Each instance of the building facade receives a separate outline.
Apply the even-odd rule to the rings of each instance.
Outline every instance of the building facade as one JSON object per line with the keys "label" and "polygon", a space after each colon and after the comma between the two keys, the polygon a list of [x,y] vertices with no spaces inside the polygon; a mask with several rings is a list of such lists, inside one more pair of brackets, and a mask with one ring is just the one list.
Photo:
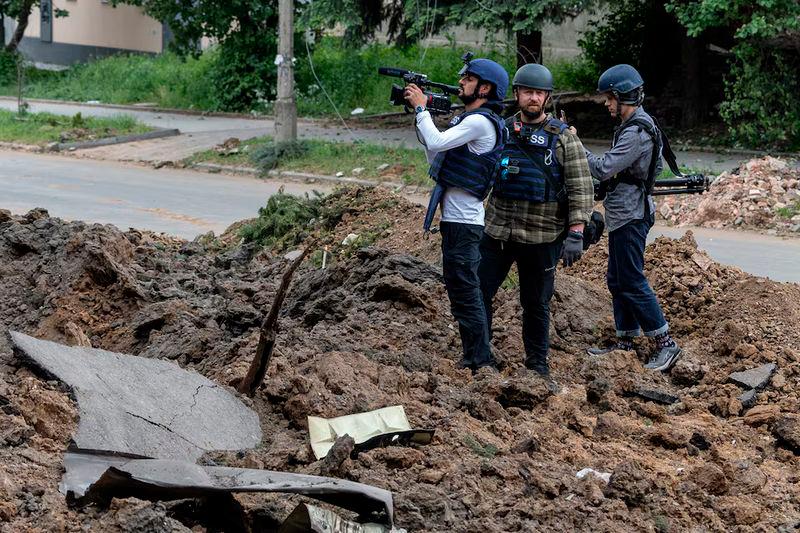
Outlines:
{"label": "building facade", "polygon": [[[144,14],[140,7],[125,5],[113,6],[105,0],[41,0],[41,7],[33,10],[19,49],[26,58],[39,64],[68,65],[94,58],[125,52],[157,54],[164,50],[171,37],[168,26]],[[5,17],[5,27],[6,41],[10,40],[15,28],[15,20]],[[70,14],[65,17],[55,17],[56,10],[65,10]]]}

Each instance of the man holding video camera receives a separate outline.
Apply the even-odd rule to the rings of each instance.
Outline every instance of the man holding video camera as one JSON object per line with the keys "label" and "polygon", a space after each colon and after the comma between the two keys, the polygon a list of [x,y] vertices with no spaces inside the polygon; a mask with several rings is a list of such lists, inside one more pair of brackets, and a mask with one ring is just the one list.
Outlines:
{"label": "man holding video camera", "polygon": [[416,126],[421,141],[425,146],[428,160],[431,165],[429,173],[443,192],[441,199],[441,216],[440,229],[442,236],[443,273],[452,313],[459,325],[463,354],[460,366],[475,371],[484,367],[497,369],[489,344],[489,335],[477,271],[480,260],[479,245],[483,233],[484,219],[483,201],[491,188],[494,171],[506,136],[504,122],[499,115],[508,85],[508,74],[499,64],[488,59],[472,59],[467,57],[460,72],[459,97],[465,106],[465,112],[453,119],[446,131],[439,131],[426,107],[429,97],[415,84],[407,85],[404,92],[406,100],[416,113]]}
{"label": "man holding video camera", "polygon": [[604,206],[609,239],[609,258],[607,274],[607,283],[612,298],[617,340],[612,346],[605,348],[589,348],[588,353],[593,356],[601,356],[615,350],[630,350],[634,348],[633,340],[643,329],[644,335],[655,340],[656,348],[645,365],[648,369],[667,372],[683,353],[669,334],[669,328],[656,297],[644,274],[644,255],[647,235],[654,222],[655,206],[652,195],[655,180],[662,170],[662,147],[664,141],[656,123],[641,107],[644,97],[643,80],[634,67],[622,63],[605,71],[598,80],[598,91],[605,99],[605,105],[611,116],[619,118],[621,123],[615,131],[611,149],[600,156],[586,152],[592,175],[600,181],[601,190],[605,190]]}
{"label": "man holding video camera", "polygon": [[584,242],[583,231],[593,207],[593,185],[582,144],[565,123],[544,112],[553,90],[553,75],[544,65],[527,63],[517,71],[511,83],[520,112],[506,120],[510,135],[502,154],[500,172],[487,207],[485,234],[481,243],[481,262],[479,271],[488,326],[491,330],[493,298],[508,274],[512,264],[516,263],[519,275],[520,299],[523,310],[523,341],[525,352],[524,366],[545,378],[549,377],[548,353],[549,345],[550,301],[553,295],[556,265],[561,256],[566,267],[581,258]]}

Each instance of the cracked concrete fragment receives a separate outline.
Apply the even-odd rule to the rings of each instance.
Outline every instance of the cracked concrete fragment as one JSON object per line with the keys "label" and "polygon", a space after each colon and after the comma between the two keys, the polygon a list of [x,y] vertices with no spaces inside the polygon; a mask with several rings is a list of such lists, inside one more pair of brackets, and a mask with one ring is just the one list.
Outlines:
{"label": "cracked concrete fragment", "polygon": [[82,347],[69,347],[12,332],[11,337],[20,357],[71,387],[78,402],[81,420],[73,440],[79,449],[100,450],[137,456],[194,461],[208,450],[238,450],[254,447],[260,442],[262,435],[258,416],[228,391],[198,374],[182,369],[172,362],[145,358]]}

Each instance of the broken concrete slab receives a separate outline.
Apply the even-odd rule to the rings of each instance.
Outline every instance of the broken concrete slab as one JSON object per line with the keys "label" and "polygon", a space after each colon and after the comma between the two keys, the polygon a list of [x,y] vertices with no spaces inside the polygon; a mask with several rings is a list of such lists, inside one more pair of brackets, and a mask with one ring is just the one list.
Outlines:
{"label": "broken concrete slab", "polygon": [[776,363],[768,363],[755,368],[730,374],[728,380],[743,388],[760,390],[767,386],[772,376],[777,369]]}
{"label": "broken concrete slab", "polygon": [[754,406],[757,400],[757,389],[751,389],[741,394],[738,398],[741,403],[743,408],[747,409]]}
{"label": "broken concrete slab", "polygon": [[374,523],[368,523],[362,524],[346,520],[341,517],[333,511],[308,504],[299,504],[278,529],[278,533],[306,533],[310,532],[317,533],[398,533],[405,530],[390,529],[383,525]]}
{"label": "broken concrete slab", "polygon": [[374,448],[393,444],[406,445],[412,442],[420,444],[428,444],[432,439],[434,430],[417,430],[411,428],[402,406],[398,405],[367,412],[327,419],[313,416],[308,416],[309,435],[312,449],[318,460],[325,457],[338,437],[347,434],[354,438],[355,444],[353,450],[354,454]]}
{"label": "broken concrete slab", "polygon": [[134,459],[73,453],[68,455],[66,463],[70,471],[65,477],[63,488],[78,506],[93,503],[105,504],[113,498],[133,497],[151,500],[169,500],[189,498],[205,498],[224,493],[259,492],[300,494],[356,512],[389,525],[393,523],[393,500],[391,492],[372,486],[341,479],[282,472],[228,467],[210,467],[177,460],[149,459]]}
{"label": "broken concrete slab", "polygon": [[83,347],[68,347],[52,342],[40,340],[17,332],[10,332],[19,357],[67,384],[74,392],[80,412],[80,421],[73,440],[80,449],[112,451],[123,455],[194,461],[208,450],[238,450],[254,447],[261,441],[262,435],[258,416],[226,389],[198,374],[181,368],[169,361],[150,359]]}
{"label": "broken concrete slab", "polygon": [[681,400],[679,397],[657,389],[653,389],[645,387],[634,387],[633,389],[626,393],[626,396],[637,396],[647,400],[667,405],[676,403]]}

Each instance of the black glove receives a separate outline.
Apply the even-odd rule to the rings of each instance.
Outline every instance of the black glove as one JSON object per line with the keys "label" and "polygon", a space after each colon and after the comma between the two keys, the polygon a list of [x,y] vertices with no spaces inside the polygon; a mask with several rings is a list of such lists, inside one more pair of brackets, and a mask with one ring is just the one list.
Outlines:
{"label": "black glove", "polygon": [[564,243],[564,244],[561,256],[563,259],[563,265],[567,268],[579,260],[583,253],[583,234],[580,232],[570,231]]}

